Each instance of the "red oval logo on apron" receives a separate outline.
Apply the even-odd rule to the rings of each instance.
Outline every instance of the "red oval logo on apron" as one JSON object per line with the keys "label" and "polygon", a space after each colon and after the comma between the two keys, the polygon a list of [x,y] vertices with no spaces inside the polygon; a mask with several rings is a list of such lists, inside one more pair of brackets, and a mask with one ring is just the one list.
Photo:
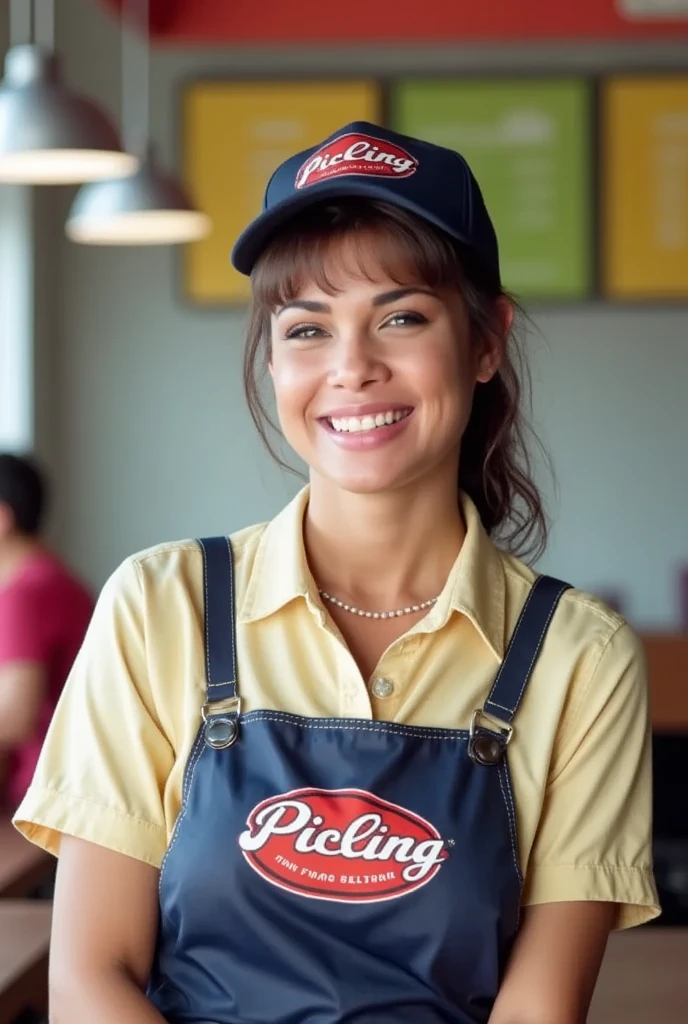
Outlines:
{"label": "red oval logo on apron", "polygon": [[300,168],[295,178],[295,187],[299,189],[336,177],[346,175],[369,175],[393,179],[404,178],[414,174],[418,166],[418,160],[403,148],[385,140],[366,135],[352,133],[343,135],[322,147],[308,158]]}
{"label": "red oval logo on apron", "polygon": [[327,790],[310,788],[297,790],[270,798],[257,805],[248,817],[247,830],[240,834],[238,842],[246,860],[263,878],[280,887],[306,897],[357,903],[386,900],[402,896],[426,884],[436,875],[447,856],[444,842],[435,828],[422,817],[365,791],[353,790]]}

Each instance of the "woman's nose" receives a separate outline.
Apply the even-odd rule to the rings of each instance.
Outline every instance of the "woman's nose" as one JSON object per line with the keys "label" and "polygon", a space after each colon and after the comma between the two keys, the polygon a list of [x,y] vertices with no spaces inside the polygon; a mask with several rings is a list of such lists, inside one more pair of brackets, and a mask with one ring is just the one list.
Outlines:
{"label": "woman's nose", "polygon": [[345,337],[340,338],[339,343],[332,348],[333,357],[328,380],[332,386],[354,391],[359,390],[372,383],[382,381],[389,377],[389,370],[381,357],[381,353],[372,340],[363,332],[352,332]]}

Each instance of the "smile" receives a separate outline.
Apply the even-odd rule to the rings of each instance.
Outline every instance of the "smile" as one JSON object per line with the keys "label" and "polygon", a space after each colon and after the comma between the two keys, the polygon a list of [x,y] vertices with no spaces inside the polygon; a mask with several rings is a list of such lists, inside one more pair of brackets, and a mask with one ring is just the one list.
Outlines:
{"label": "smile", "polygon": [[326,417],[327,422],[336,433],[357,433],[376,430],[381,427],[389,426],[402,420],[409,416],[413,409],[398,409],[360,417],[331,418]]}

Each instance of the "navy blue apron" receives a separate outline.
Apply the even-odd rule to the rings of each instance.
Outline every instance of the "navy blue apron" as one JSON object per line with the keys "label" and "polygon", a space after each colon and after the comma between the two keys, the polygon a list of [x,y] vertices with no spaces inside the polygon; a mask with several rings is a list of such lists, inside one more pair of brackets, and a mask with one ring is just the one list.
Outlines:
{"label": "navy blue apron", "polygon": [[[483,1024],[488,1021],[517,929],[522,890],[513,799],[506,757],[515,715],[565,583],[539,576],[529,595],[490,694],[466,729],[417,727],[384,721],[306,717],[268,709],[241,713],[236,667],[232,552],[226,537],[200,541],[204,556],[207,699],[185,773],[181,809],[161,871],[159,937],[147,996],[170,1024],[437,1024]],[[528,742],[514,730],[513,742]]]}

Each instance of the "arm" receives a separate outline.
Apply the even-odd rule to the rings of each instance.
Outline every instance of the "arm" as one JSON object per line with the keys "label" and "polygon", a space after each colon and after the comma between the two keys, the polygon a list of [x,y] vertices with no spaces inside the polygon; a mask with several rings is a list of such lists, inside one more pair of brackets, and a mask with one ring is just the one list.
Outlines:
{"label": "arm", "polygon": [[617,909],[614,904],[583,902],[548,903],[526,909],[519,933],[499,995],[488,1024],[585,1024],[589,1007],[609,934],[613,926]]}
{"label": "arm", "polygon": [[46,689],[46,670],[42,663],[31,661],[11,661],[0,665],[0,752],[22,745],[34,735],[38,721]]}
{"label": "arm", "polygon": [[149,865],[82,840],[62,836],[55,892],[50,959],[50,1016],[51,1024],[137,1024],[164,1024],[164,1019],[147,1000],[144,994],[153,956],[157,929],[158,897],[158,871]]}
{"label": "arm", "polygon": [[59,857],[50,963],[51,1021],[66,1024],[162,1024],[162,1020],[143,995],[151,963],[157,920],[157,878],[168,840],[163,796],[174,762],[174,751],[158,717],[147,661],[142,583],[134,563],[127,561],[105,584],[85,640],[53,715],[31,785],[13,819],[22,834]]}
{"label": "arm", "polygon": [[525,881],[523,920],[489,1024],[584,1024],[610,931],[643,923],[658,912],[652,869],[650,723],[644,653],[636,635],[625,625],[619,627],[594,655],[589,677],[577,693],[572,691],[555,741],[538,830],[529,858]]}
{"label": "arm", "polygon": [[44,617],[39,595],[32,588],[11,588],[4,592],[0,601],[0,752],[20,746],[35,734],[47,686],[47,664],[49,656],[45,632]]}

